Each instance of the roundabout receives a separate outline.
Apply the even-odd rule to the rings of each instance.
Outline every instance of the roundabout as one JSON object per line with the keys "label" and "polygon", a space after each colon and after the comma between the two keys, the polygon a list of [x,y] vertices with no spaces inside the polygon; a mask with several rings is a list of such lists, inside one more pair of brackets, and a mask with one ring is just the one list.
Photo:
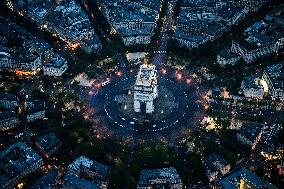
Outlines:
{"label": "roundabout", "polygon": [[133,133],[143,134],[147,135],[147,133],[160,133],[157,135],[163,135],[163,133],[174,133],[174,130],[179,130],[185,127],[192,127],[195,113],[198,111],[199,107],[196,103],[197,98],[195,87],[181,81],[177,81],[174,77],[168,76],[162,76],[158,75],[158,86],[159,96],[154,102],[155,109],[152,114],[148,114],[141,112],[135,112],[133,103],[135,76],[129,76],[117,77],[112,80],[106,85],[101,88],[96,94],[91,97],[91,106],[95,107],[99,110],[100,114],[104,116],[109,126],[108,129],[112,130],[116,133],[122,133],[122,135]]}

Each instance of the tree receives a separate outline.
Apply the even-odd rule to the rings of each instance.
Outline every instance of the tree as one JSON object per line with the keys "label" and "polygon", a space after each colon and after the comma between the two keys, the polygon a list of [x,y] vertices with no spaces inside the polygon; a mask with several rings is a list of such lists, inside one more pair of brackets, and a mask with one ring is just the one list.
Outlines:
{"label": "tree", "polygon": [[62,117],[62,111],[61,110],[56,108],[51,108],[53,109],[49,109],[47,117],[57,119],[61,119]]}
{"label": "tree", "polygon": [[21,88],[19,85],[13,85],[12,87],[7,90],[8,89],[4,86],[0,87],[0,89],[2,92],[6,92],[6,90],[9,94],[10,93],[16,94],[20,92]]}
{"label": "tree", "polygon": [[126,182],[125,173],[127,173],[128,168],[127,168],[126,164],[122,162],[118,162],[113,168],[111,172],[111,174],[109,184],[110,188],[124,188]]}
{"label": "tree", "polygon": [[5,86],[0,86],[0,91],[1,93],[6,92]]}
{"label": "tree", "polygon": [[127,182],[127,188],[136,188],[137,182],[137,178],[133,176],[129,176],[131,177],[128,177]]}
{"label": "tree", "polygon": [[167,10],[168,0],[164,0],[162,6],[160,13],[160,18],[162,18],[166,16]]}
{"label": "tree", "polygon": [[31,93],[31,96],[34,98],[43,100],[44,98],[45,100],[45,94],[38,89],[34,89]]}
{"label": "tree", "polygon": [[176,18],[179,14],[181,10],[181,5],[183,1],[181,0],[177,0],[176,5],[176,7],[175,5],[173,12],[174,10],[174,15]]}
{"label": "tree", "polygon": [[79,150],[79,154],[86,155],[84,156],[92,157],[94,153],[94,149],[92,145],[89,143],[91,142],[85,141],[81,143],[80,144],[78,148]]}

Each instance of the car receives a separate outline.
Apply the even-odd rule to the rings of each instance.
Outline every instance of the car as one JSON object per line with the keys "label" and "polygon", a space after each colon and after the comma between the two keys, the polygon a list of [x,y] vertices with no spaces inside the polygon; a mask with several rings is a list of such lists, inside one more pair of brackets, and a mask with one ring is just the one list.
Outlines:
{"label": "car", "polygon": [[108,80],[104,82],[103,81],[102,86],[105,86],[109,84],[111,82]]}

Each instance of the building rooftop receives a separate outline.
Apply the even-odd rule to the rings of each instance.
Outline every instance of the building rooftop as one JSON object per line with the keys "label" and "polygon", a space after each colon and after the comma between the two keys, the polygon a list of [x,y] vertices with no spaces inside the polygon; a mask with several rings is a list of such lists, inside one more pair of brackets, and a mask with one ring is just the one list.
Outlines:
{"label": "building rooftop", "polygon": [[174,37],[176,38],[187,39],[185,40],[198,43],[202,43],[207,41],[208,40],[208,36],[195,34],[189,32],[185,32],[183,29],[177,28],[176,32],[174,33]]}
{"label": "building rooftop", "polygon": [[230,164],[222,157],[219,154],[213,153],[208,156],[207,156],[203,159],[203,163],[206,168],[207,173],[209,174],[214,173],[219,171],[224,167]]}
{"label": "building rooftop", "polygon": [[18,51],[13,51],[11,54],[12,59],[15,64],[20,65],[22,63],[30,63],[34,61],[39,58],[40,58],[40,54],[39,53],[35,51],[31,51],[30,49],[26,49],[24,46],[23,48],[16,50]]}
{"label": "building rooftop", "polygon": [[220,182],[221,186],[225,189],[238,189],[240,185],[241,181],[243,181],[247,182],[255,188],[262,189],[267,188],[265,187],[266,183],[264,181],[253,173],[248,170],[244,168],[241,168],[239,171],[235,172],[224,178],[220,180]]}
{"label": "building rooftop", "polygon": [[243,123],[239,131],[238,130],[238,134],[239,134],[245,137],[251,141],[254,141],[257,137],[261,131],[263,129],[264,125],[259,123]]}
{"label": "building rooftop", "polygon": [[18,101],[17,96],[14,94],[4,93],[0,93],[0,100],[5,100]]}
{"label": "building rooftop", "polygon": [[[203,7],[215,7],[217,2],[220,2],[220,0],[183,0],[182,3],[182,5],[180,6],[185,7],[196,7],[194,6]],[[221,2],[228,2],[228,0],[221,0]]]}
{"label": "building rooftop", "polygon": [[4,112],[0,112],[0,120],[3,120],[8,118],[17,116],[15,112],[13,111],[2,111]]}
{"label": "building rooftop", "polygon": [[36,140],[38,145],[45,153],[49,153],[51,151],[56,147],[59,145],[59,140],[55,135],[54,133],[49,133],[47,134],[46,134],[37,138]]}
{"label": "building rooftop", "polygon": [[142,0],[144,1],[136,0],[129,0],[129,2],[133,2],[132,3],[140,5],[142,7],[146,7],[144,8],[150,9],[156,11],[158,11],[160,7],[161,0]]}
{"label": "building rooftop", "polygon": [[218,36],[219,34],[223,32],[224,28],[228,27],[222,22],[218,22],[216,23],[211,23],[209,24],[207,29],[206,31],[207,35],[211,36],[212,37]]}
{"label": "building rooftop", "polygon": [[272,88],[275,89],[284,89],[284,62],[270,66],[267,67],[264,71],[270,82]]}
{"label": "building rooftop", "polygon": [[31,184],[30,189],[50,189],[55,188],[56,180],[58,179],[59,171],[58,169],[52,169],[50,170],[36,181],[35,183]]}
{"label": "building rooftop", "polygon": [[2,22],[2,20],[0,20],[1,22],[0,23],[0,35],[7,36],[9,36],[10,32],[11,32],[7,25],[4,25],[6,24]]}
{"label": "building rooftop", "polygon": [[[104,7],[103,10],[104,14],[107,15],[108,20],[115,28],[120,33],[124,36],[139,35],[148,35],[154,30],[145,26],[149,24],[155,24],[159,11],[161,4],[161,0],[147,0],[143,1],[133,0],[120,1],[112,0],[100,0],[99,3],[100,6]],[[146,27],[135,28],[128,29],[128,27],[118,26],[123,23],[126,26],[128,22],[140,22]]]}
{"label": "building rooftop", "polygon": [[69,172],[67,172],[67,176],[66,174],[64,182],[64,187],[62,188],[76,188],[81,189],[79,188],[90,189],[101,189],[100,185],[98,183],[94,183],[90,181],[83,179],[79,178],[81,177],[76,176]]}
{"label": "building rooftop", "polygon": [[148,186],[148,185],[151,180],[153,181],[157,179],[162,179],[167,180],[169,184],[173,184],[182,183],[182,182],[175,168],[171,167],[167,168],[157,169],[146,169],[141,171],[139,178],[138,186]]}
{"label": "building rooftop", "polygon": [[229,58],[237,57],[240,55],[231,52],[231,49],[227,47],[227,48],[222,49],[219,54],[221,57],[228,59]]}
{"label": "building rooftop", "polygon": [[247,78],[246,76],[242,83],[242,87],[248,89],[252,88],[257,89],[264,89],[262,85],[258,84],[257,79],[256,77],[252,76],[248,76]]}
{"label": "building rooftop", "polygon": [[8,49],[4,47],[1,46],[1,43],[0,46],[0,58],[6,58],[10,57],[10,53]]}
{"label": "building rooftop", "polygon": [[45,103],[46,102],[36,99],[27,99],[25,102],[26,109],[26,113],[32,113],[37,111],[44,110],[46,108]]}
{"label": "building rooftop", "polygon": [[87,158],[83,156],[82,156],[77,159],[71,164],[68,166],[68,170],[71,171],[80,171],[82,167],[83,167],[93,172],[95,172],[99,173],[100,180],[108,180],[110,168],[109,166],[96,162]]}
{"label": "building rooftop", "polygon": [[244,32],[245,36],[246,40],[245,38],[246,43],[243,44],[246,48],[253,49],[260,47],[264,47],[275,43],[280,39],[284,37],[283,28],[283,27],[280,20],[284,18],[283,14],[284,10],[284,6],[282,5],[277,7],[267,14],[263,20],[260,20],[256,22],[247,28],[246,28]]}
{"label": "building rooftop", "polygon": [[67,1],[69,0],[63,0],[60,4],[56,6],[52,13],[47,17],[47,25],[50,25],[50,28],[55,27],[56,29],[55,33],[65,40],[70,41],[73,43],[80,43],[81,40],[85,39],[89,39],[93,41],[94,42],[99,43],[99,40],[95,34],[92,26],[87,15],[82,9],[79,4],[78,4],[73,0]]}
{"label": "building rooftop", "polygon": [[44,101],[36,99],[34,99],[28,98],[30,99],[26,99],[25,102],[25,112],[26,116],[28,114],[32,114],[36,112],[42,111],[46,109],[46,106]]}
{"label": "building rooftop", "polygon": [[147,0],[143,1],[133,0],[120,1],[112,0],[107,0],[105,1],[101,1],[99,2],[100,4],[105,6],[107,9],[109,15],[110,21],[117,23],[131,21],[133,21],[154,22],[155,20],[156,15],[157,15],[160,8],[161,2],[160,0]]}
{"label": "building rooftop", "polygon": [[222,0],[207,0],[203,1],[199,0],[186,0],[182,2],[180,14],[179,14],[175,33],[174,37],[183,39],[197,44],[201,44],[205,42],[210,38],[213,39],[219,36],[223,32],[232,24],[231,22],[239,19],[240,16],[245,7],[232,1]]}
{"label": "building rooftop", "polygon": [[33,37],[23,33],[17,33],[20,34],[22,37],[22,42],[18,48],[11,48],[11,55],[13,64],[17,65],[21,65],[23,63],[29,63],[34,61],[39,58],[41,58],[41,55],[46,54],[51,48],[49,44],[38,38]]}
{"label": "building rooftop", "polygon": [[31,15],[32,16],[31,18],[38,20],[44,19],[47,15],[52,7],[56,4],[56,0],[35,0],[31,1],[21,0],[11,0],[17,10],[19,11],[23,10],[29,14],[27,15]]}
{"label": "building rooftop", "polygon": [[0,153],[0,170],[1,174],[0,181],[1,186],[4,186],[8,184],[11,180],[16,178],[17,177],[32,166],[33,166],[33,164],[42,159],[41,158],[32,148],[31,148],[25,143],[21,142],[19,142],[10,146]]}
{"label": "building rooftop", "polygon": [[152,29],[148,28],[138,29],[140,30],[136,29],[137,30],[133,29],[134,30],[130,29],[132,30],[125,28],[122,27],[117,30],[122,34],[122,35],[126,37],[128,36],[143,35],[149,35],[152,31]]}
{"label": "building rooftop", "polygon": [[43,66],[48,67],[60,68],[64,65],[67,64],[67,61],[61,56],[57,54],[51,59],[51,61],[43,65]]}
{"label": "building rooftop", "polygon": [[265,129],[263,139],[263,143],[267,145],[267,146],[271,146],[276,143],[278,136],[279,131],[282,129],[282,125],[278,124],[274,124],[269,126]]}
{"label": "building rooftop", "polygon": [[156,82],[156,66],[151,64],[144,64],[140,66],[140,69],[137,76],[135,85],[150,86],[154,83],[152,82]]}
{"label": "building rooftop", "polygon": [[[81,156],[68,166],[68,171],[66,177],[65,176],[64,186],[67,187],[84,188],[88,188],[92,189],[101,188],[102,181],[103,182],[107,182],[109,178],[110,174],[110,167],[106,165],[96,162],[90,159],[83,156]],[[89,172],[93,175],[94,175],[92,178],[86,177],[84,175]]]}

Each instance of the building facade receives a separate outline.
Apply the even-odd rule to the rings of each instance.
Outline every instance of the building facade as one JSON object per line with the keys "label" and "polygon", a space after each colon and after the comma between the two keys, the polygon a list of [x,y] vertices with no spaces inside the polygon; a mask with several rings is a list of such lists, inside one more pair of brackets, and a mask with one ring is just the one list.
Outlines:
{"label": "building facade", "polygon": [[21,142],[19,142],[10,146],[5,149],[0,154],[1,168],[0,166],[1,177],[0,181],[1,187],[3,189],[10,189],[15,188],[16,184],[20,181],[26,176],[34,172],[40,168],[43,164],[42,158],[30,147],[25,143]]}
{"label": "building facade", "polygon": [[5,69],[10,70],[12,67],[11,60],[11,56],[9,52],[5,50],[1,49],[3,50],[0,49],[0,69],[5,70]]}
{"label": "building facade", "polygon": [[262,137],[262,135],[266,126],[262,124],[256,123],[243,123],[240,129],[239,131],[238,129],[237,136],[238,140],[244,144],[247,145],[251,146],[252,151],[260,141]]}
{"label": "building facade", "polygon": [[57,55],[51,60],[52,61],[43,65],[43,69],[44,75],[51,76],[55,76],[59,77],[60,76],[67,70],[68,66],[67,62],[64,58]]}
{"label": "building facade", "polygon": [[3,111],[5,112],[0,112],[0,130],[3,131],[13,128],[14,128],[18,125],[19,119],[15,112],[11,111]]}
{"label": "building facade", "polygon": [[277,54],[279,50],[283,48],[284,44],[284,38],[281,38],[276,41],[277,42],[272,42],[272,43],[262,47],[257,48],[252,50],[248,50],[244,47],[243,47],[239,44],[233,41],[232,43],[231,50],[232,53],[239,54],[246,63],[251,63],[260,58],[268,55],[273,53],[276,54]]}
{"label": "building facade", "polygon": [[196,48],[210,41],[213,41],[221,37],[223,33],[230,29],[232,25],[236,25],[243,18],[247,15],[247,12],[244,5],[235,1],[211,1],[207,0],[201,1],[189,0],[191,1],[182,1],[181,6],[181,10],[178,16],[174,34],[173,39],[177,40],[178,44],[189,49]]}
{"label": "building facade", "polygon": [[260,79],[249,76],[251,77],[247,77],[242,81],[241,86],[242,91],[246,98],[259,99],[263,99],[264,95],[264,87],[261,85],[260,80]]}
{"label": "building facade", "polygon": [[16,95],[14,94],[0,93],[0,108],[9,109],[14,109],[18,107],[19,107],[19,101]]}
{"label": "building facade", "polygon": [[59,140],[55,135],[54,133],[49,133],[42,136],[36,138],[36,142],[37,146],[41,152],[47,156],[47,157],[52,154],[56,152],[58,149],[60,145],[60,141]]}
{"label": "building facade", "polygon": [[127,46],[141,44],[148,44],[152,41],[150,40],[154,32],[153,32],[157,25],[156,22],[159,17],[159,13],[161,10],[163,0],[149,0],[141,1],[135,0],[131,1],[127,0],[126,1],[106,0],[98,0],[98,6],[109,23],[111,27],[110,33],[115,35],[118,34],[121,36],[123,43]]}
{"label": "building facade", "polygon": [[284,101],[284,63],[279,63],[281,64],[276,64],[268,67],[264,70],[262,78],[268,88],[268,91],[272,99],[278,99],[282,101]]}
{"label": "building facade", "polygon": [[218,183],[221,189],[231,189],[250,188],[257,188],[261,189],[264,188],[268,188],[266,182],[245,168],[241,168],[241,169],[235,172],[234,172],[227,176],[219,180]]}
{"label": "building facade", "polygon": [[38,100],[33,100],[28,99],[25,103],[25,111],[24,113],[25,121],[29,123],[37,120],[42,119],[46,116],[46,111],[45,102]]}
{"label": "building facade", "polygon": [[95,53],[99,52],[102,48],[102,46],[99,40],[97,35],[95,33],[87,14],[83,10],[78,3],[73,0],[62,0],[47,17],[45,22],[41,25],[41,29],[51,32],[53,35],[58,37],[65,42],[68,48],[72,50],[79,48],[83,50],[88,53]]}
{"label": "building facade", "polygon": [[242,58],[237,54],[233,54],[229,48],[226,48],[221,51],[221,52],[217,54],[217,63],[221,65],[222,66],[230,65],[234,65]]}
{"label": "building facade", "polygon": [[223,158],[219,155],[215,153],[212,154],[202,159],[202,162],[206,170],[206,174],[210,182],[211,182],[229,173],[230,169],[230,164]]}
{"label": "building facade", "polygon": [[106,165],[102,164],[101,164],[83,156],[81,156],[68,166],[68,171],[65,178],[64,185],[63,189],[78,188],[107,189],[108,185],[108,182],[110,174],[110,167]]}
{"label": "building facade", "polygon": [[31,184],[29,188],[32,189],[52,189],[59,188],[60,178],[61,174],[59,170],[54,168],[53,168],[50,170],[36,181],[35,183]]}
{"label": "building facade", "polygon": [[180,189],[184,188],[183,187],[183,184],[175,168],[171,167],[167,168],[157,169],[148,169],[142,170],[139,177],[139,181],[137,187],[137,189],[141,189],[158,188]]}

